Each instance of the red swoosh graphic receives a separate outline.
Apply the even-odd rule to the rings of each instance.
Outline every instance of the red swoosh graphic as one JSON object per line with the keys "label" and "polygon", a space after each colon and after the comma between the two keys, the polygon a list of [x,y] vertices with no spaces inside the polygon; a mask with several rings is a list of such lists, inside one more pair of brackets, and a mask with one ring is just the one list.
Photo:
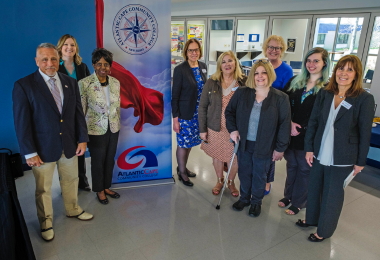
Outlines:
{"label": "red swoosh graphic", "polygon": [[126,157],[128,153],[132,151],[145,146],[134,146],[136,147],[132,147],[124,151],[119,157],[117,161],[117,163],[118,167],[125,170],[129,170],[133,169],[137,167],[142,163],[144,159],[143,159],[139,162],[134,164],[130,164],[126,162]]}

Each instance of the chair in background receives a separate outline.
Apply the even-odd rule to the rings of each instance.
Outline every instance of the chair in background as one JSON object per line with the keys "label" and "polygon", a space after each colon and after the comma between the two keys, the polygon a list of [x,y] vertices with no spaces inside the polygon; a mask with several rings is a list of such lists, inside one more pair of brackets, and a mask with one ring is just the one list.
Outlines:
{"label": "chair in background", "polygon": [[302,67],[302,61],[290,61],[290,65],[294,71],[294,69],[301,69]]}
{"label": "chair in background", "polygon": [[371,82],[372,82],[373,74],[374,74],[374,70],[368,69],[365,76],[364,75],[363,83],[367,83],[367,79],[368,80]]}

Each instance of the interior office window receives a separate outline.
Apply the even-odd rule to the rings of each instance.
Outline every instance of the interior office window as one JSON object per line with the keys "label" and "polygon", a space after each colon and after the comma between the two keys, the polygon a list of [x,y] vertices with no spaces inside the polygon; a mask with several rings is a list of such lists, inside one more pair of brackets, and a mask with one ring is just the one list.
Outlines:
{"label": "interior office window", "polygon": [[369,51],[368,54],[367,61],[364,74],[364,82],[366,83],[370,83],[372,82],[372,78],[374,73],[377,60],[379,54],[380,44],[380,16],[379,16],[377,17],[376,17],[372,33]]}
{"label": "interior office window", "polygon": [[337,43],[338,44],[347,44],[349,39],[350,34],[349,36],[349,34],[338,34]]}
{"label": "interior office window", "polygon": [[319,45],[323,45],[325,43],[326,35],[327,34],[318,34],[317,44]]}

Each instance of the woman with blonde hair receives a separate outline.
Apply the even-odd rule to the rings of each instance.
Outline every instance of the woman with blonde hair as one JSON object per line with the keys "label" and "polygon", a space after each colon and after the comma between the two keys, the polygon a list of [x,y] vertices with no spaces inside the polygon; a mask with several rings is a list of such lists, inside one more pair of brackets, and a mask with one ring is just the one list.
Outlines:
{"label": "woman with blonde hair", "polygon": [[[211,190],[214,195],[219,194],[224,182],[223,169],[224,162],[230,164],[234,148],[233,144],[229,142],[230,137],[226,127],[226,120],[224,114],[226,108],[230,100],[239,86],[244,86],[246,81],[246,76],[242,74],[237,58],[232,51],[228,51],[220,55],[217,62],[217,70],[206,83],[203,89],[199,105],[198,116],[200,137],[203,141],[201,147],[207,155],[213,158],[213,163],[217,178],[217,185]],[[228,181],[228,186],[233,197],[239,197],[239,192],[235,186],[234,181],[237,171],[237,160],[236,157],[232,165]]]}
{"label": "woman with blonde hair", "polygon": [[360,59],[354,55],[348,55],[341,58],[335,66],[329,84],[318,92],[306,132],[305,141],[306,159],[311,168],[307,199],[306,220],[298,220],[297,225],[302,227],[317,226],[316,232],[311,234],[308,239],[313,242],[320,242],[332,236],[336,229],[344,201],[344,181],[352,172],[354,176],[363,170],[369,149],[375,104],[374,97],[363,89],[362,83],[363,79],[363,69]]}
{"label": "woman with blonde hair", "polygon": [[271,87],[276,77],[273,67],[269,61],[265,59],[260,59],[254,62],[246,83],[247,87],[239,88],[233,96],[225,111],[226,125],[231,138],[235,143],[240,141],[238,153],[238,165],[239,169],[240,189],[241,196],[239,200],[233,204],[233,210],[242,211],[245,207],[251,205],[248,215],[256,217],[260,215],[262,200],[264,196],[267,176],[271,161],[281,160],[285,151],[289,144],[291,124],[291,117],[289,100],[286,94],[278,90]]}
{"label": "woman with blonde hair", "polygon": [[[58,71],[71,77],[79,81],[91,75],[89,70],[86,64],[82,62],[82,58],[79,54],[79,47],[76,40],[73,36],[69,34],[64,34],[59,40],[57,46],[58,53],[60,58],[60,63]],[[81,155],[83,156],[78,156],[78,171],[79,183],[78,188],[87,191],[91,191],[86,174],[86,168],[85,155]]]}
{"label": "woman with blonde hair", "polygon": [[[281,60],[287,47],[287,45],[282,37],[277,35],[272,35],[266,39],[263,44],[263,54],[269,61],[272,65],[274,69],[276,76],[276,80],[273,82],[272,87],[281,90],[284,88],[287,83],[293,76],[293,71],[291,67],[287,64]],[[265,195],[269,194],[271,187],[270,183],[274,181],[275,163],[273,160],[267,174],[267,179],[266,190]]]}

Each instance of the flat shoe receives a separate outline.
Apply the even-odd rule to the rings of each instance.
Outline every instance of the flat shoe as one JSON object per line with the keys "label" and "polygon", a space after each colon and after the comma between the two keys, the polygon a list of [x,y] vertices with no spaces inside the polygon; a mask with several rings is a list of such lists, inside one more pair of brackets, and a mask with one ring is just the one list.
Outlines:
{"label": "flat shoe", "polygon": [[[292,205],[286,210],[285,209],[286,214],[291,215],[295,215],[299,213],[300,209]],[[290,214],[289,211],[291,211],[295,214]]]}
{"label": "flat shoe", "polygon": [[296,222],[296,225],[302,227],[317,226],[317,225],[308,224],[304,223],[301,219],[297,219],[299,220]]}
{"label": "flat shoe", "polygon": [[83,187],[79,186],[78,188],[85,191],[89,191],[87,192],[91,191],[91,190],[90,186]]}
{"label": "flat shoe", "polygon": [[260,215],[261,211],[261,205],[255,204],[256,205],[251,205],[250,209],[249,210],[249,216],[254,217],[258,217]]}
{"label": "flat shoe", "polygon": [[48,242],[49,241],[53,240],[55,235],[52,227],[47,229],[42,229],[41,231],[41,235],[44,240]]}
{"label": "flat shoe", "polygon": [[82,213],[76,216],[66,216],[69,218],[76,218],[82,221],[87,221],[92,220],[94,216],[91,214],[84,211]]}
{"label": "flat shoe", "polygon": [[111,196],[109,197],[116,199],[120,198],[120,196],[117,192],[113,191],[114,193],[115,194],[110,194],[105,191],[105,195],[107,196]]}
{"label": "flat shoe", "polygon": [[250,205],[249,201],[248,203],[241,202],[243,201],[238,200],[238,201],[234,203],[232,207],[233,207],[234,210],[238,211],[242,211],[244,208],[245,207]]}
{"label": "flat shoe", "polygon": [[314,242],[321,242],[326,238],[317,238],[314,234],[310,234],[310,236],[308,238],[309,241]]}
{"label": "flat shoe", "polygon": [[282,199],[278,201],[281,202],[286,206],[283,207],[279,205],[278,206],[282,208],[283,208],[287,207],[290,203],[290,200],[289,200],[285,198]]}
{"label": "flat shoe", "polygon": [[108,204],[109,202],[107,198],[107,197],[103,200],[99,198],[98,194],[96,191],[96,195],[99,202],[104,205]]}

